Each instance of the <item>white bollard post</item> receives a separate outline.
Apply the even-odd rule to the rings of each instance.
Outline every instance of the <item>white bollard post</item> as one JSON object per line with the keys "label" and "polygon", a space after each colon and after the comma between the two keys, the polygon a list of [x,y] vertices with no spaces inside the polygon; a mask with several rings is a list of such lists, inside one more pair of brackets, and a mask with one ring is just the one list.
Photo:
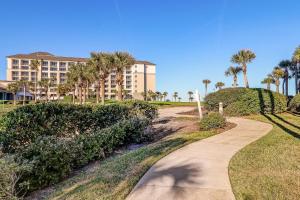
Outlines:
{"label": "white bollard post", "polygon": [[223,103],[221,101],[219,104],[219,112],[222,116],[223,114]]}
{"label": "white bollard post", "polygon": [[198,91],[199,90],[196,90],[195,95],[196,95],[196,99],[198,107],[199,115],[200,121],[203,117],[201,106],[200,95]]}

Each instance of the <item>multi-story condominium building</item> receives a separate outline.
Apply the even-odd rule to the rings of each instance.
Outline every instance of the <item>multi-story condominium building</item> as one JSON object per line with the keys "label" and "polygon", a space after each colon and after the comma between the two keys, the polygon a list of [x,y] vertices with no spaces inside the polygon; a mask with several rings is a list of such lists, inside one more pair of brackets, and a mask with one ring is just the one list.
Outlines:
{"label": "multi-story condominium building", "polygon": [[[68,57],[56,56],[46,52],[37,52],[29,54],[19,54],[7,56],[7,81],[14,81],[23,80],[32,81],[52,78],[54,81],[54,87],[50,87],[49,95],[52,97],[56,97],[56,90],[55,86],[58,84],[65,83],[67,78],[66,74],[72,64],[79,62],[85,63],[89,59],[85,58]],[[130,68],[124,70],[124,90],[126,90],[128,94],[134,98],[139,99],[143,99],[142,93],[150,90],[155,92],[156,65],[150,62],[146,61],[136,61],[136,63]],[[114,99],[116,95],[115,93],[116,87],[116,75],[113,70],[107,79],[105,85],[105,95],[107,99]],[[31,69],[30,64],[31,60],[39,60],[41,63],[37,72]],[[41,96],[43,95],[41,92]]]}

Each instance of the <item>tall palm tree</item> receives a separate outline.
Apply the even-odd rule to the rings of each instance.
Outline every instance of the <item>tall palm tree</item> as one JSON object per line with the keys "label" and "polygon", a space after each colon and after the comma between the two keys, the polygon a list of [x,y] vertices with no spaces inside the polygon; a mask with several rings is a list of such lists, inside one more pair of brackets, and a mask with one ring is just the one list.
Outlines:
{"label": "tall palm tree", "polygon": [[71,73],[72,71],[71,69],[67,74],[67,84],[69,85],[70,89],[72,92],[72,103],[76,104],[75,103],[75,99],[76,97],[75,92],[76,94],[77,80],[78,82],[77,77],[75,73]]}
{"label": "tall palm tree", "polygon": [[30,84],[29,81],[25,80],[21,80],[16,83],[20,86],[18,87],[21,87],[23,91],[23,103],[21,104],[25,105],[26,97],[27,88],[29,85]]}
{"label": "tall palm tree", "polygon": [[285,72],[279,67],[275,67],[273,71],[272,70],[272,75],[274,78],[275,79],[276,91],[277,92],[279,93],[280,79],[281,78],[283,78],[285,74]]}
{"label": "tall palm tree", "polygon": [[237,83],[238,77],[237,79],[238,73],[239,75],[242,71],[242,67],[237,66],[237,67],[230,66],[225,72],[225,76],[233,76],[233,87],[237,87],[238,84]]}
{"label": "tall palm tree", "polygon": [[46,78],[45,80],[45,78],[43,79],[42,80],[38,82],[38,84],[43,91],[45,92],[46,100],[48,103],[49,99],[49,95],[48,97],[49,89],[53,84],[52,83],[53,79]]}
{"label": "tall palm tree", "polygon": [[215,84],[215,88],[220,90],[220,88],[221,90],[223,86],[224,86],[226,85],[222,82],[218,82]]}
{"label": "tall palm tree", "polygon": [[100,52],[101,53],[93,52],[91,54],[90,62],[93,67],[95,70],[96,77],[98,78],[98,85],[100,86],[96,92],[96,102],[99,103],[99,88],[101,91],[101,101],[103,105],[105,102],[105,81],[111,72],[111,71],[114,66],[113,66],[115,63],[114,55],[106,53]]}
{"label": "tall palm tree", "polygon": [[129,54],[130,53],[124,52],[115,52],[114,57],[112,57],[112,61],[111,62],[114,66],[115,71],[116,69],[116,79],[118,95],[118,100],[120,101],[123,99],[122,94],[124,78],[123,76],[125,68],[130,68],[133,64],[134,66],[135,61],[134,57]]}
{"label": "tall palm tree", "polygon": [[298,94],[300,89],[300,87],[298,79],[299,77],[298,78],[300,71],[299,73],[300,57],[300,46],[296,48],[293,54],[292,60],[295,64],[294,70],[295,80],[295,84],[296,94]]}
{"label": "tall palm tree", "polygon": [[212,82],[208,79],[205,79],[202,81],[205,86],[205,96],[207,96],[208,85]]}
{"label": "tall palm tree", "polygon": [[71,68],[70,67],[69,75],[73,80],[77,82],[77,87],[79,90],[79,103],[82,104],[84,99],[83,98],[83,89],[85,86],[86,76],[85,72],[87,67],[87,65],[83,63],[75,63],[77,64],[73,64]]}
{"label": "tall palm tree", "polygon": [[178,96],[178,92],[174,92],[173,95],[174,101],[176,102]]}
{"label": "tall palm tree", "polygon": [[41,64],[41,62],[35,59],[36,60],[31,60],[30,67],[32,68],[30,69],[35,71],[35,75],[34,88],[34,101],[37,102],[37,88],[38,72],[39,68]]}
{"label": "tall palm tree", "polygon": [[277,65],[281,68],[285,70],[284,71],[285,73],[283,82],[282,87],[283,95],[284,93],[287,97],[288,95],[288,91],[289,87],[288,89],[289,73],[289,69],[291,68],[292,64],[293,63],[289,60],[283,60]]}
{"label": "tall palm tree", "polygon": [[189,101],[191,102],[193,98],[192,99],[193,92],[192,91],[188,91]]}
{"label": "tall palm tree", "polygon": [[178,96],[178,100],[180,103],[182,98],[180,96],[179,98]]}
{"label": "tall palm tree", "polygon": [[19,86],[18,83],[10,83],[9,85],[8,83],[7,90],[13,94],[13,104],[16,105],[16,95],[19,90]]}
{"label": "tall palm tree", "polygon": [[160,100],[161,94],[162,93],[158,91],[154,92],[156,93],[156,99],[159,100]]}
{"label": "tall palm tree", "polygon": [[168,92],[164,92],[162,93],[164,101],[166,101],[166,98],[168,94]]}
{"label": "tall palm tree", "polygon": [[255,52],[254,54],[251,50],[243,49],[245,50],[240,50],[238,53],[233,55],[231,59],[231,62],[241,65],[243,71],[244,79],[244,84],[246,88],[249,88],[249,85],[247,75],[247,64],[252,62],[256,57]]}
{"label": "tall palm tree", "polygon": [[261,83],[264,84],[268,85],[267,86],[267,89],[270,90],[271,90],[271,84],[274,84],[275,82],[275,81],[272,75],[270,74],[265,78],[263,79]]}

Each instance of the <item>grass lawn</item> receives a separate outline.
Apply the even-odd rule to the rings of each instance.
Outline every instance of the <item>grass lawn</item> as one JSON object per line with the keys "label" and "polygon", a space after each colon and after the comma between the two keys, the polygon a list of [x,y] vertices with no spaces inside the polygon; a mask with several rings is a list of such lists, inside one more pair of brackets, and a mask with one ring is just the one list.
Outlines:
{"label": "grass lawn", "polygon": [[115,156],[99,163],[96,163],[93,170],[82,172],[60,184],[55,186],[55,190],[48,199],[70,199],[74,200],[79,199],[113,199],[111,200],[123,199],[127,196],[146,171],[157,161],[171,152],[183,146],[191,143],[211,136],[217,134],[217,131],[200,131],[202,132],[184,133],[178,133],[167,137],[157,142],[130,152],[126,152],[120,155]]}
{"label": "grass lawn", "polygon": [[248,118],[265,122],[272,123],[274,127],[272,131],[262,138],[246,147],[236,154],[230,162],[229,173],[234,193],[237,200],[241,199],[254,200],[258,199],[295,200],[300,199],[300,121],[300,117],[286,113],[285,114],[275,115],[269,115],[265,116],[261,115],[248,117]]}

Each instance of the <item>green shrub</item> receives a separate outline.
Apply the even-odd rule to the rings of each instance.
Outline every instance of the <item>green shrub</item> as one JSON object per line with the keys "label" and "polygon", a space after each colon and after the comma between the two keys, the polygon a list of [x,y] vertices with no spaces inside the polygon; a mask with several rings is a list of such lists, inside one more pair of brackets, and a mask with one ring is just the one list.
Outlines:
{"label": "green shrub", "polygon": [[222,128],[226,126],[226,119],[221,114],[216,112],[212,112],[205,116],[203,118],[200,122],[200,129],[203,130],[209,130],[217,128]]}
{"label": "green shrub", "polygon": [[287,100],[285,96],[281,94],[267,90],[263,89],[258,89],[236,88],[227,88],[229,89],[224,89],[214,93],[208,95],[205,99],[206,103],[205,104],[206,109],[213,111],[217,111],[219,102],[223,102],[224,110],[225,114],[232,116],[242,116],[251,114],[255,114],[264,113],[264,114],[271,113],[280,113],[286,111]]}
{"label": "green shrub", "polygon": [[146,117],[151,120],[157,116],[157,110],[155,106],[143,102],[135,101],[122,103],[101,106],[84,106],[68,104],[47,103],[23,106],[12,111],[6,114],[1,122],[0,121],[1,126],[0,130],[3,130],[0,139],[0,143],[2,143],[4,151],[12,153],[23,149],[39,136],[47,136],[66,137],[68,138],[75,137],[80,134],[90,134],[97,130],[108,127],[122,120],[134,117]]}
{"label": "green shrub", "polygon": [[289,104],[288,110],[294,112],[300,112],[300,94],[297,94],[297,95],[293,97]]}
{"label": "green shrub", "polygon": [[104,158],[109,155],[122,146],[135,142],[140,142],[145,140],[144,131],[149,122],[149,120],[145,118],[133,118],[128,120],[123,120],[108,128],[103,129],[89,135],[81,135],[72,140],[53,136],[43,136],[39,137],[20,153],[18,155],[18,161],[21,166],[29,163],[33,166],[31,169],[24,172],[22,177],[20,180],[20,184],[27,183],[27,188],[22,188],[23,190],[32,191],[57,182],[68,176],[73,169],[83,166],[93,160]]}

